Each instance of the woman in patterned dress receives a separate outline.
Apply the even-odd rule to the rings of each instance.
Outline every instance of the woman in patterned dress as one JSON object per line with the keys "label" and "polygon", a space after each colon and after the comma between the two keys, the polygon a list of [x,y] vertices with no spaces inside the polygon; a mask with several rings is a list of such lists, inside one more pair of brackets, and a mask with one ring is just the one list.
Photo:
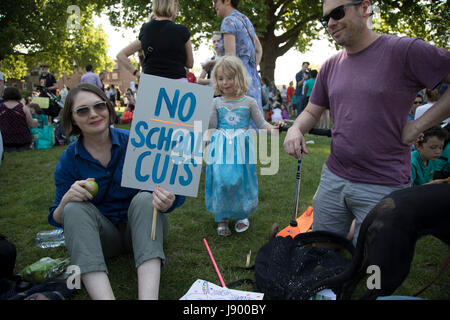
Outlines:
{"label": "woman in patterned dress", "polygon": [[[214,8],[218,16],[223,17],[220,30],[222,35],[219,45],[219,49],[222,55],[233,55],[239,57],[243,63],[250,78],[249,82],[250,86],[247,95],[254,98],[256,100],[261,113],[263,115],[261,96],[261,81],[257,69],[262,57],[262,47],[256,34],[253,26],[250,20],[243,14],[237,10],[239,0],[214,0]],[[252,127],[255,127],[252,120]]]}

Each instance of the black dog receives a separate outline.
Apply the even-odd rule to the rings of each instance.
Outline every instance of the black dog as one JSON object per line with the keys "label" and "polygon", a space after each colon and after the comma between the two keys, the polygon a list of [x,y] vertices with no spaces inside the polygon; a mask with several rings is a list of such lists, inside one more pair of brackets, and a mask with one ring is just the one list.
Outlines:
{"label": "black dog", "polygon": [[375,299],[380,296],[389,296],[399,287],[409,274],[411,262],[413,258],[416,241],[423,235],[432,235],[450,245],[450,184],[423,185],[393,192],[378,203],[366,217],[361,226],[354,256],[350,267],[342,273],[334,277],[318,283],[317,288],[333,288],[337,290],[338,299],[350,299],[357,284],[366,276],[372,274],[368,270],[368,266],[378,266],[380,271],[380,284],[379,288],[368,289],[360,299]]}

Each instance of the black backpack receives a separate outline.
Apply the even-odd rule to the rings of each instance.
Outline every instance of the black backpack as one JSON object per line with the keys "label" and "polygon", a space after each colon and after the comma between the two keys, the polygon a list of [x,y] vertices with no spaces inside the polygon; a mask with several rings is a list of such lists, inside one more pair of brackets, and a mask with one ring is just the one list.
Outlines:
{"label": "black backpack", "polygon": [[[255,271],[255,282],[247,279],[234,282],[227,285],[228,289],[246,282],[252,282],[255,291],[264,293],[264,299],[275,300],[307,300],[321,290],[315,285],[321,281],[334,276],[342,272],[349,266],[354,250],[352,243],[348,240],[333,233],[322,231],[313,231],[299,234],[295,238],[287,237],[275,237],[263,246],[257,254],[254,267]],[[313,245],[319,243],[326,243],[336,245],[350,253],[350,259],[333,250]],[[339,287],[330,288],[337,294]]]}

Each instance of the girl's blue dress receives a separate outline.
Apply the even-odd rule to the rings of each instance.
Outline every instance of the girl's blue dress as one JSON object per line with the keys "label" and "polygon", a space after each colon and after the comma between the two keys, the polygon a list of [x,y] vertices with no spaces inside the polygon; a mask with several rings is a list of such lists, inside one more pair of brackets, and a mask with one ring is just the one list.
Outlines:
{"label": "girl's blue dress", "polygon": [[[256,157],[253,136],[256,132],[252,129],[248,130],[252,112],[258,112],[256,101],[247,96],[242,102],[228,102],[218,98],[221,102],[216,104],[217,116],[217,128],[210,141],[207,156],[205,187],[205,195],[206,209],[214,214],[215,222],[220,222],[227,218],[234,219],[242,219],[246,218],[257,209],[258,201],[258,184],[256,170]],[[265,123],[262,117],[259,122],[260,126]],[[254,105],[249,107],[249,103]]]}

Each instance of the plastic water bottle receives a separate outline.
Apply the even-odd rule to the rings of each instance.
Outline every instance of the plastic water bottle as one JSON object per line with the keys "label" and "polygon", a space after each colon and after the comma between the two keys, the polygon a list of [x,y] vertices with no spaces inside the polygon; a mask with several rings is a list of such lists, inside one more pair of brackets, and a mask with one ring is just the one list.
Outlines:
{"label": "plastic water bottle", "polygon": [[42,248],[50,248],[57,247],[61,245],[65,245],[65,240],[63,230],[62,228],[57,228],[57,229],[49,231],[45,231],[39,232],[36,236],[36,243],[37,247]]}

